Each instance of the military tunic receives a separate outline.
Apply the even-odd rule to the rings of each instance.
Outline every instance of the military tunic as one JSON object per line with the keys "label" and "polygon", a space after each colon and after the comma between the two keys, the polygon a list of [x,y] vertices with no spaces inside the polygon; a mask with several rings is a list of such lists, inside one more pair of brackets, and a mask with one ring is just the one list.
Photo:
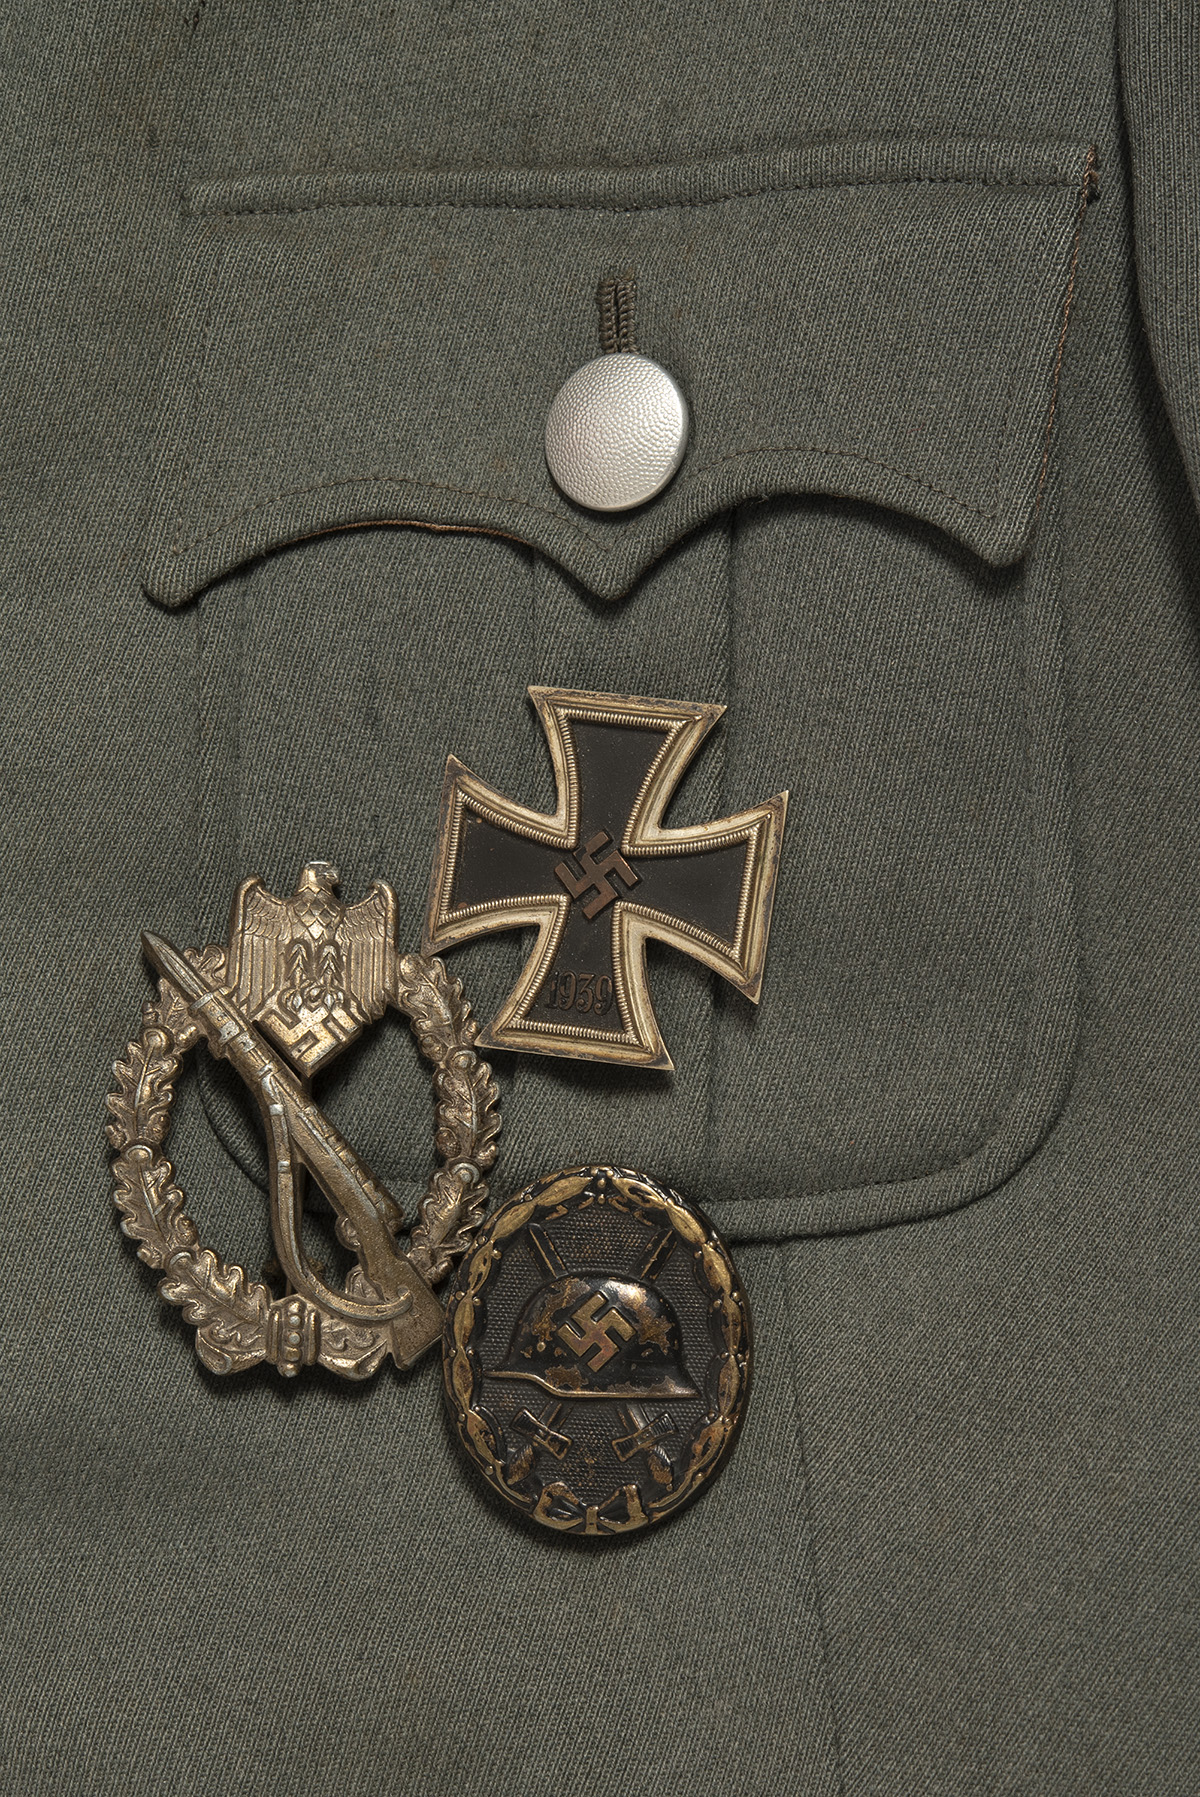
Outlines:
{"label": "military tunic", "polygon": [[[178,0],[157,7],[15,8],[4,61],[6,896],[6,1789],[32,1793],[695,1793],[1183,1793],[1195,1790],[1196,1157],[1200,927],[1195,881],[1200,752],[1200,336],[1195,17],[1165,4],[841,7],[253,6]],[[674,802],[672,822],[702,822],[786,788],[793,795],[763,998],[757,1009],[677,953],[651,953],[671,1074],[497,1056],[506,1119],[500,1190],[581,1159],[639,1166],[703,1204],[734,1247],[756,1319],[758,1379],[739,1448],[718,1485],[671,1526],[607,1552],[538,1537],[481,1496],[454,1452],[432,1362],[355,1387],[206,1376],[113,1228],[102,1127],[110,1069],[149,989],[138,934],[220,940],[231,893],[249,872],[283,892],[311,857],[335,860],[350,898],[381,876],[397,888],[400,945],[419,943],[446,755],[532,808],[550,807],[552,776],[526,688],[540,684],[717,702],[729,709]],[[682,468],[657,499],[612,517],[571,504],[546,472],[541,433],[555,391],[597,351],[596,283],[615,268],[636,270],[638,344],[681,383],[693,423]],[[209,1233],[249,1267],[267,1257],[264,1151],[235,1080],[203,1060],[178,1101],[171,1151]],[[410,1207],[431,1159],[427,1084],[404,1028],[381,1027],[328,1077],[329,1113]],[[479,1014],[494,1014],[521,966],[520,940],[496,936],[452,955]]]}

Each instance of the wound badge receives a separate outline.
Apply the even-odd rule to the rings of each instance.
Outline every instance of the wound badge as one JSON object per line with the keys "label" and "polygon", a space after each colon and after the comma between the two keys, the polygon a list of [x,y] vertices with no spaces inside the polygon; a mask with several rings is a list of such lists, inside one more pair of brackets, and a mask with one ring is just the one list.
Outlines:
{"label": "wound badge", "polygon": [[[441,1336],[444,1313],[432,1289],[469,1245],[482,1217],[499,1126],[496,1083],[473,1047],[478,1031],[461,989],[438,960],[398,952],[395,942],[396,895],[381,881],[357,904],[342,904],[337,869],[319,860],[306,865],[292,897],[276,898],[255,878],[242,883],[234,901],[228,945],[180,952],[159,936],[143,936],[144,951],[161,976],[159,998],[145,1007],[141,1034],[114,1068],[117,1089],[108,1097],[116,1202],[123,1232],[138,1244],[139,1258],[164,1274],[159,1290],[197,1328],[196,1351],[209,1370],[226,1375],[268,1360],[286,1377],[317,1363],[347,1378],[367,1378],[388,1355],[405,1368]],[[268,1145],[271,1225],[288,1292],[282,1298],[201,1244],[164,1146],[181,1057],[202,1041],[237,1070],[257,1101]],[[432,1178],[406,1253],[398,1244],[402,1210],[313,1101],[311,1079],[391,1005],[406,1015],[434,1072],[437,1150],[442,1163]],[[307,1258],[301,1235],[305,1181],[312,1178],[335,1208],[337,1238],[357,1257],[342,1291],[332,1288]]]}
{"label": "wound badge", "polygon": [[723,706],[534,687],[529,690],[549,743],[557,787],[557,809],[545,815],[515,803],[482,782],[453,756],[447,763],[423,951],[433,955],[483,933],[536,926],[538,935],[519,981],[500,1011],[480,1036],[479,1045],[656,1069],[672,1068],[651,1003],[645,963],[646,942],[660,940],[701,961],[755,1003],[759,1000],[788,796],[785,792],[749,810],[702,825],[665,829],[661,820],[685,770],[724,710]]}
{"label": "wound badge", "polygon": [[731,1452],[745,1404],[751,1372],[751,1326],[746,1299],[727,1249],[706,1219],[676,1194],[637,1172],[603,1165],[558,1172],[528,1187],[492,1215],[461,1265],[447,1303],[442,1358],[447,1397],[459,1438],[493,1490],[533,1520],[557,1531],[597,1538],[624,1534],[664,1520],[705,1489]]}

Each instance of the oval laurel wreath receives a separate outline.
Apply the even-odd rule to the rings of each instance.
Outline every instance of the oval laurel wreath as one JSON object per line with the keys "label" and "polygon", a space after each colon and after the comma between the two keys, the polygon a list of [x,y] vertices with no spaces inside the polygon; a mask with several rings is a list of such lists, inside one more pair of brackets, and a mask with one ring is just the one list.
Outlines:
{"label": "oval laurel wreath", "polygon": [[[614,1185],[626,1199],[662,1218],[696,1253],[708,1289],[711,1313],[719,1320],[722,1342],[717,1378],[709,1383],[709,1412],[692,1440],[687,1465],[671,1490],[644,1507],[635,1483],[616,1488],[600,1505],[588,1506],[564,1483],[556,1481],[538,1491],[520,1488],[531,1461],[517,1460],[514,1475],[504,1459],[493,1421],[481,1402],[482,1374],[473,1338],[475,1323],[487,1286],[503,1254],[502,1245],[540,1213],[553,1211],[585,1189],[596,1168],[563,1170],[529,1186],[496,1212],[479,1234],[448,1305],[443,1376],[456,1427],[465,1448],[490,1482],[508,1501],[553,1529],[593,1535],[617,1535],[664,1519],[692,1498],[728,1451],[739,1428],[749,1388],[750,1325],[746,1302],[721,1242],[700,1217],[669,1191],[662,1193],[633,1171],[610,1169]],[[615,1519],[611,1507],[624,1498],[627,1513],[624,1521]]]}
{"label": "oval laurel wreath", "polygon": [[[274,1357],[282,1372],[296,1369],[271,1348],[316,1312],[315,1360],[344,1376],[363,1379],[375,1372],[388,1352],[387,1327],[357,1327],[299,1296],[276,1301],[266,1284],[250,1280],[241,1266],[227,1263],[201,1243],[171,1162],[163,1152],[181,1057],[202,1037],[182,998],[167,981],[160,981],[159,999],[144,1005],[141,1033],[113,1068],[116,1084],[106,1101],[113,1118],[105,1132],[114,1151],[114,1199],[123,1233],[137,1244],[139,1259],[165,1275],[158,1289],[197,1328],[196,1351],[214,1373],[233,1373]],[[441,960],[412,953],[396,956],[392,1002],[409,1018],[422,1055],[434,1065],[435,1146],[441,1161],[421,1201],[407,1254],[426,1282],[435,1285],[470,1246],[482,1219],[489,1191],[484,1175],[495,1162],[499,1129],[498,1090],[489,1066],[473,1048],[479,1030],[458,980],[450,978]],[[214,985],[224,978],[225,950],[214,944],[186,955]],[[377,1296],[358,1266],[346,1281],[347,1294],[369,1300]]]}

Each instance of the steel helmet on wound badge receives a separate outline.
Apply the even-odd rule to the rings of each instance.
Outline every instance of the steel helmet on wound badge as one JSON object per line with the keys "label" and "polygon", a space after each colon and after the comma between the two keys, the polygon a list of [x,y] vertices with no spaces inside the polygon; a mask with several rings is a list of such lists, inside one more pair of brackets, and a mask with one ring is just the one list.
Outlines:
{"label": "steel helmet on wound badge", "polygon": [[680,1325],[674,1311],[659,1291],[639,1280],[610,1273],[586,1271],[557,1278],[539,1288],[521,1310],[504,1363],[488,1372],[492,1378],[527,1380],[560,1398],[684,1399],[698,1395],[684,1368]]}

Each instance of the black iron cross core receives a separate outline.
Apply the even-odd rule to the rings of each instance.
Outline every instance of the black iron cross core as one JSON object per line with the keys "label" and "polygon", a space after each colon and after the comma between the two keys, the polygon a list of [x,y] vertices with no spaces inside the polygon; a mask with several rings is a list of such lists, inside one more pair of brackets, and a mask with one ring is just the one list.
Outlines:
{"label": "black iron cross core", "polygon": [[645,943],[652,938],[669,943],[714,969],[755,1002],[759,997],[788,794],[712,824],[664,829],[662,814],[700,743],[722,714],[723,706],[531,687],[553,758],[559,800],[554,814],[540,814],[503,797],[451,756],[447,768],[423,951],[434,954],[482,933],[533,926],[539,933],[517,985],[480,1039],[480,1045],[669,1070],[671,1064],[654,1014],[646,976]]}

